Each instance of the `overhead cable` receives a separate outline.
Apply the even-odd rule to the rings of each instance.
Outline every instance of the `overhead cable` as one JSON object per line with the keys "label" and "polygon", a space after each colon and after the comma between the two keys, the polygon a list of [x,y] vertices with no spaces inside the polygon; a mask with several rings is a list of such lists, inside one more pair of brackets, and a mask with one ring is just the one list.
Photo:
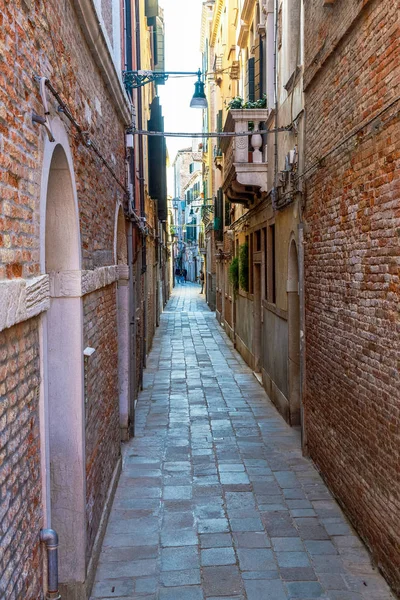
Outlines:
{"label": "overhead cable", "polygon": [[277,132],[287,132],[291,130],[293,126],[289,125],[290,126],[277,128],[258,130],[243,132],[163,132],[133,129],[129,133],[145,136],[171,137],[204,138],[213,138],[236,137],[247,137],[254,134],[267,134]]}
{"label": "overhead cable", "polygon": [[[62,99],[60,95],[52,85],[48,79],[46,79],[45,84],[52,94],[58,103],[58,110],[63,113],[75,128],[83,141],[85,146],[92,149],[115,180],[125,193],[129,193],[126,187],[119,179],[110,163],[104,158],[96,144],[83,129],[74,117],[66,103]],[[35,76],[34,79],[40,82],[40,77]]]}

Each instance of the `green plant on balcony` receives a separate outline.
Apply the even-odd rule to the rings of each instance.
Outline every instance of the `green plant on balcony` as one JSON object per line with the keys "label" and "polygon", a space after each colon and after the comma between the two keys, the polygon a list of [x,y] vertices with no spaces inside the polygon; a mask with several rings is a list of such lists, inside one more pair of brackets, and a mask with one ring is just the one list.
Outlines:
{"label": "green plant on balcony", "polygon": [[229,110],[239,109],[262,109],[267,108],[267,98],[265,93],[262,98],[258,100],[254,101],[244,101],[243,97],[238,96],[232,99],[227,105]]}
{"label": "green plant on balcony", "polygon": [[235,296],[239,288],[239,259],[238,257],[234,257],[231,262],[229,266],[228,275],[230,284],[232,285]]}
{"label": "green plant on balcony", "polygon": [[245,243],[240,246],[239,251],[239,280],[240,288],[246,292],[248,292],[249,288],[249,250],[248,243]]}

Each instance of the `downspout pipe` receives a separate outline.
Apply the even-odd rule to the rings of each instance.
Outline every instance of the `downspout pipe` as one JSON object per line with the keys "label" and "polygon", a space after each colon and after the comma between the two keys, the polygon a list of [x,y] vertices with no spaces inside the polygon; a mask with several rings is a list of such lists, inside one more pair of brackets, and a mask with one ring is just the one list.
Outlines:
{"label": "downspout pipe", "polygon": [[[143,154],[143,136],[138,136],[139,158],[139,178],[140,200],[140,213],[141,217],[145,217],[144,187],[144,177]],[[135,38],[136,44],[136,66],[137,70],[141,70],[141,46],[140,23],[140,4],[139,0],[135,0],[135,24],[136,34]],[[138,122],[140,129],[143,125],[143,106],[141,88],[138,88],[137,97]]]}
{"label": "downspout pipe", "polygon": [[59,586],[58,581],[58,536],[55,530],[51,529],[42,529],[40,532],[40,541],[46,544],[47,558],[48,586],[46,600],[61,600],[61,596],[58,589]]}
{"label": "downspout pipe", "polygon": [[128,243],[129,284],[129,371],[130,375],[129,382],[129,436],[133,438],[135,431],[135,397],[137,385],[136,384],[136,316],[134,271],[133,248],[133,227],[132,222],[129,222],[127,239]]}
{"label": "downspout pipe", "polygon": [[275,124],[274,157],[274,185],[272,199],[273,209],[276,209],[278,201],[278,82],[277,77],[278,67],[277,63],[278,59],[278,13],[279,9],[278,0],[275,0],[275,15],[274,56],[274,76],[275,98]]}
{"label": "downspout pipe", "polygon": [[[144,159],[143,136],[138,136],[139,182],[140,215],[143,220],[145,217],[145,204],[144,181]],[[135,31],[136,69],[141,70],[141,52],[140,17],[140,0],[135,0]],[[148,278],[145,276],[144,288],[145,290],[145,300],[143,304],[143,353],[141,359],[141,370],[140,379],[142,388],[143,374],[143,369],[146,365],[146,356],[147,318],[146,310],[147,288],[146,283]],[[139,128],[143,126],[143,106],[141,88],[137,89],[137,111]],[[141,277],[146,272],[146,237],[144,234],[142,238],[141,266]]]}

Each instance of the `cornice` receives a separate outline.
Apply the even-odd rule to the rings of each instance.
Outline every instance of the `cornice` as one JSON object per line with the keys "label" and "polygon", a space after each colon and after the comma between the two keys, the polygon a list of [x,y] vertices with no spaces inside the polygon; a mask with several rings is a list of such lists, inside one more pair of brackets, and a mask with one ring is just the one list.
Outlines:
{"label": "cornice", "polygon": [[217,37],[220,22],[223,8],[224,4],[224,0],[216,0],[214,11],[210,41],[210,45],[212,48],[215,44]]}
{"label": "cornice", "polygon": [[245,0],[244,4],[242,9],[241,18],[245,23],[249,25],[251,23],[251,19],[256,5],[257,0]]}
{"label": "cornice", "polygon": [[131,112],[129,99],[124,89],[120,76],[115,67],[110,50],[103,32],[101,24],[99,20],[93,0],[72,0],[85,38],[95,62],[99,69],[110,95],[114,105],[125,125],[131,125]]}
{"label": "cornice", "polygon": [[245,0],[240,17],[240,26],[237,44],[240,48],[244,48],[246,46],[253,15],[257,0]]}

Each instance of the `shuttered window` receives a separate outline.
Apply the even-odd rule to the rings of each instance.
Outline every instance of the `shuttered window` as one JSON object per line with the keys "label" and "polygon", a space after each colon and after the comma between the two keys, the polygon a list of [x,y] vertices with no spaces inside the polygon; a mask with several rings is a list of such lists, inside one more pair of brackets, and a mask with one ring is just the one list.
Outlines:
{"label": "shuttered window", "polygon": [[254,70],[254,82],[255,100],[262,99],[264,91],[263,86],[264,57],[263,52],[263,40],[261,36],[258,36],[257,43],[255,47]]}
{"label": "shuttered window", "polygon": [[223,193],[222,188],[219,188],[217,192],[217,196],[215,200],[214,220],[214,224],[215,236],[217,241],[222,241],[223,225]]}
{"label": "shuttered window", "polygon": [[255,101],[255,58],[249,58],[247,64],[247,100],[251,102]]}

